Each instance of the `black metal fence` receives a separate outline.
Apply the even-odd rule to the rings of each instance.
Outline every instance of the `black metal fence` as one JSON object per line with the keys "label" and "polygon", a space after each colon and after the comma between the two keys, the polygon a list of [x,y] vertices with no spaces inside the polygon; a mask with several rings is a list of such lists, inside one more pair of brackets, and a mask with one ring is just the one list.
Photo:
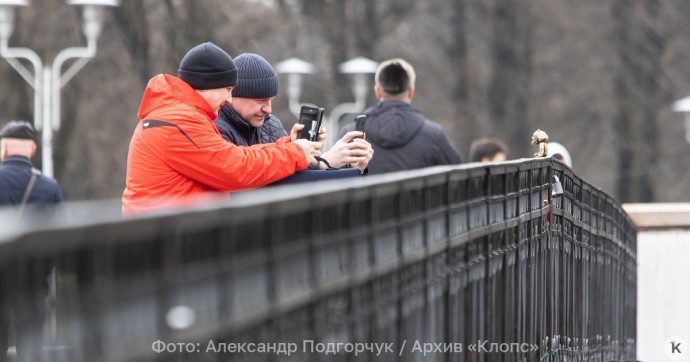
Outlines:
{"label": "black metal fence", "polygon": [[55,358],[67,361],[539,361],[602,361],[635,359],[636,313],[636,229],[616,201],[552,159],[538,159],[497,164],[444,167],[358,179],[276,187],[232,195],[230,203],[157,216],[123,220],[103,216],[94,220],[37,225],[3,234],[0,247],[4,286],[20,279],[24,298],[44,294],[39,282],[49,266],[57,268],[56,311],[49,329]]}

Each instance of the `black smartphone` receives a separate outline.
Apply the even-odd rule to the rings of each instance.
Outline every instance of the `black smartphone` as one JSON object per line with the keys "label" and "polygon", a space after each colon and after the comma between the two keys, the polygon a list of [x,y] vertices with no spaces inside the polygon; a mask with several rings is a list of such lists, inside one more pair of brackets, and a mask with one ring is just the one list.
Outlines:
{"label": "black smartphone", "polygon": [[[355,130],[357,131],[364,132],[365,127],[366,115],[358,115],[356,118],[355,122],[356,122]],[[364,137],[353,137],[356,138],[366,138]]]}
{"label": "black smartphone", "polygon": [[325,112],[325,109],[320,107],[302,106],[300,111],[299,118],[299,123],[304,125],[305,127],[298,132],[297,139],[307,139],[310,141],[316,141],[318,137],[319,130],[321,126],[324,112]]}

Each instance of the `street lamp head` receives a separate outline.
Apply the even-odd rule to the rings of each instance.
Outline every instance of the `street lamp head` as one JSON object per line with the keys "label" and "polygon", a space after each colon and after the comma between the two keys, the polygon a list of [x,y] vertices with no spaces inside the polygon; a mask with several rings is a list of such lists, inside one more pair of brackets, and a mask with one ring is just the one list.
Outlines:
{"label": "street lamp head", "polygon": [[673,111],[683,113],[684,117],[685,124],[686,138],[686,142],[690,144],[690,96],[682,99],[675,101],[672,106]]}
{"label": "street lamp head", "polygon": [[68,5],[83,6],[119,6],[119,0],[68,0],[66,1]]}
{"label": "street lamp head", "polygon": [[82,6],[83,8],[82,23],[84,34],[89,41],[95,41],[98,37],[102,29],[102,7],[109,6],[119,6],[119,0],[66,0],[67,4],[77,6]]}
{"label": "street lamp head", "polygon": [[25,6],[29,5],[29,1],[27,0],[0,0],[0,7],[15,6]]}
{"label": "street lamp head", "polygon": [[28,0],[0,0],[0,38],[3,41],[8,41],[12,33],[14,26],[14,7],[19,6],[28,6]]}
{"label": "street lamp head", "polygon": [[378,62],[360,56],[347,61],[340,64],[339,71],[344,74],[374,74],[378,66]]}
{"label": "street lamp head", "polygon": [[351,89],[354,96],[358,108],[363,108],[365,103],[368,91],[372,85],[369,80],[369,76],[375,73],[379,63],[364,57],[356,57],[340,64],[339,69],[340,73],[348,75],[351,80]]}
{"label": "street lamp head", "polygon": [[276,65],[275,69],[277,73],[290,74],[314,74],[314,66],[310,63],[298,58],[293,57],[280,62]]}
{"label": "street lamp head", "polygon": [[307,75],[314,73],[314,67],[312,64],[298,58],[293,57],[280,62],[275,67],[276,73],[287,74],[287,92],[289,107],[292,113],[296,115],[299,115],[300,105],[299,100],[302,89],[303,78]]}

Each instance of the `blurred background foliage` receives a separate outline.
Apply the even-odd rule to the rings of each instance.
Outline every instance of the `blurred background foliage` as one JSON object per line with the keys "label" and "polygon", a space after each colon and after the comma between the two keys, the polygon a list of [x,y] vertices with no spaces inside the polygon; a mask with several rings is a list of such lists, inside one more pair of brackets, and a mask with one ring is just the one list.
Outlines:
{"label": "blurred background foliage", "polygon": [[[55,174],[68,200],[119,198],[124,187],[127,150],[143,89],[150,78],[158,73],[176,74],[179,61],[188,49],[202,42],[213,41],[233,56],[247,51],[260,54],[273,64],[294,56],[315,64],[316,72],[305,80],[301,101],[332,109],[339,103],[353,101],[347,77],[338,72],[338,64],[360,55],[378,61],[403,56],[416,67],[418,78],[414,103],[431,119],[442,124],[462,156],[466,158],[471,140],[486,136],[502,138],[511,147],[510,158],[531,157],[536,148],[529,144],[531,133],[539,127],[571,151],[575,173],[624,202],[655,202],[690,201],[690,145],[685,141],[682,114],[672,112],[671,103],[690,94],[690,2],[665,0],[591,0],[569,1],[533,0],[430,0],[121,0],[120,7],[108,9],[97,55],[62,90],[62,127],[55,135]],[[48,64],[62,48],[84,45],[79,22],[79,9],[58,0],[33,0],[31,6],[17,9],[11,46],[30,47]],[[33,120],[33,90],[3,59],[0,63],[0,124],[13,119]],[[281,89],[272,109],[289,130],[296,117],[289,112],[285,90],[286,79],[281,75]],[[368,107],[377,102],[370,91]],[[41,166],[40,151],[33,164]]]}

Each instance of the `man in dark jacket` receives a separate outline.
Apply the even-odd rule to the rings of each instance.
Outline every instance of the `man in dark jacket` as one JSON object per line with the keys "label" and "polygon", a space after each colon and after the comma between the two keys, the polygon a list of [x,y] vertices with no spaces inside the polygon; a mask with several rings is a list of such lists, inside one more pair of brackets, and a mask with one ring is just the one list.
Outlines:
{"label": "man in dark jacket", "polygon": [[277,75],[268,62],[257,54],[245,53],[233,58],[238,69],[238,79],[232,93],[233,99],[232,105],[227,104],[222,107],[214,123],[220,132],[223,138],[239,146],[248,146],[275,142],[280,138],[288,135],[279,119],[271,114],[272,108],[272,99],[277,95],[279,85]]}
{"label": "man in dark jacket", "polygon": [[[259,55],[251,53],[245,53],[233,58],[238,69],[237,82],[232,92],[233,103],[222,106],[214,123],[218,129],[222,137],[228,141],[240,146],[249,146],[260,144],[272,143],[287,134],[280,120],[272,114],[272,100],[277,95],[279,86],[278,76],[268,61]],[[353,142],[348,142],[355,137],[361,136],[361,132],[354,132],[342,137],[329,151],[320,155],[328,164],[321,162],[317,165],[311,166],[310,169],[324,169],[328,167],[338,168],[350,166],[365,169],[373,154],[372,146],[363,139],[358,139]],[[325,134],[321,133],[319,141],[323,141]],[[294,127],[291,133],[296,132]]]}
{"label": "man in dark jacket", "polygon": [[[405,60],[397,58],[381,62],[375,74],[375,95],[380,102],[366,113],[365,133],[367,139],[372,145],[376,156],[369,164],[369,174],[375,174],[403,170],[414,169],[437,165],[456,164],[461,162],[460,156],[450,143],[441,126],[426,119],[419,110],[411,105],[415,90],[415,69]],[[355,123],[342,127],[341,135],[354,129]]]}
{"label": "man in dark jacket", "polygon": [[[0,286],[0,361],[5,361],[8,343],[11,310],[14,312],[15,327],[16,332],[15,336],[18,361],[42,361],[43,333],[43,323],[45,315],[44,301],[48,290],[47,277],[50,268],[46,265],[25,265],[9,262],[2,267]],[[10,121],[0,132],[0,198],[0,207],[12,207],[17,209],[17,218],[23,215],[30,216],[29,212],[46,212],[64,203],[60,188],[55,180],[40,174],[37,170],[32,169],[31,159],[35,153],[34,130],[28,122]]]}
{"label": "man in dark jacket", "polygon": [[28,208],[49,208],[62,204],[63,199],[59,184],[53,179],[43,175],[32,169],[31,158],[35,155],[36,145],[34,141],[34,131],[30,124],[26,122],[10,121],[0,132],[1,153],[0,158],[3,162],[0,166],[0,206],[10,206],[19,207],[24,196],[33,174],[35,174],[35,180],[25,202]]}

